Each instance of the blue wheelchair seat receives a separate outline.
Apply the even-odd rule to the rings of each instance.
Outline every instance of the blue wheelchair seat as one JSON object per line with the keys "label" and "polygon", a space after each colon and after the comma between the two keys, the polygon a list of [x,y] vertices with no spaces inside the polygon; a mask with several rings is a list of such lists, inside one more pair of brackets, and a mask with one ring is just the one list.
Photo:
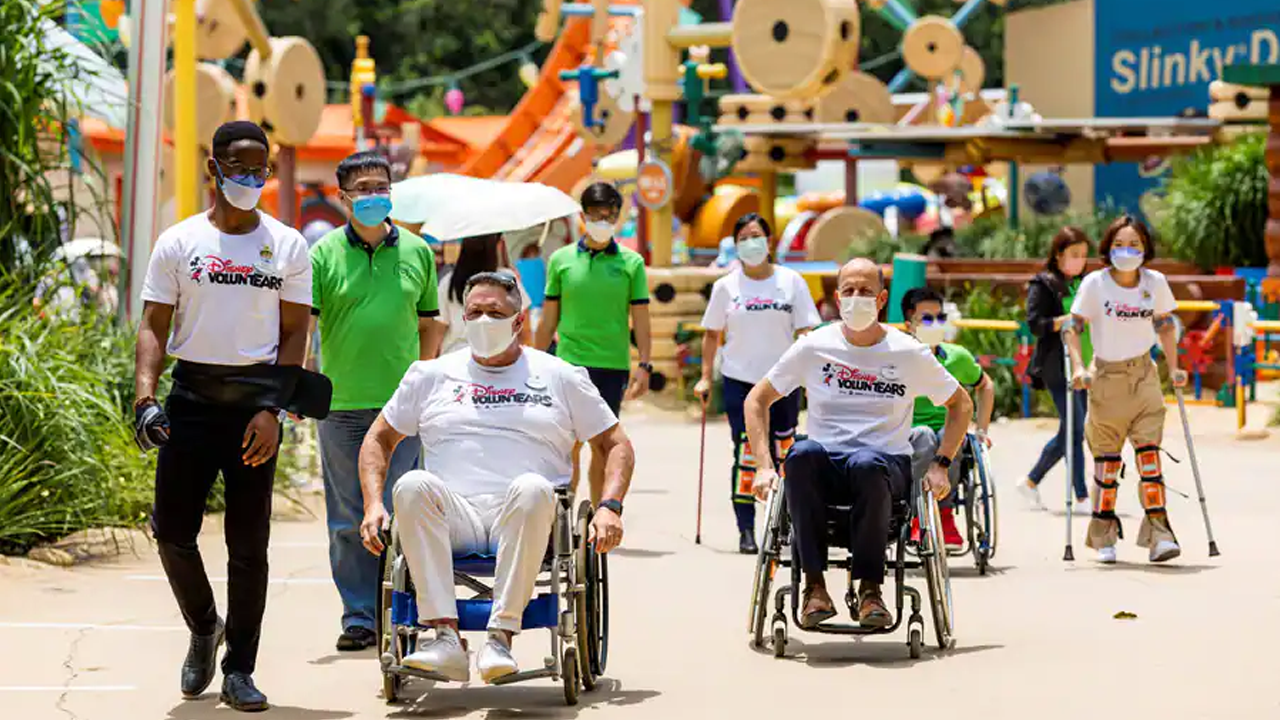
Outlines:
{"label": "blue wheelchair seat", "polygon": [[[522,630],[558,627],[558,597],[550,592],[535,595],[526,607],[522,619]],[[460,599],[456,601],[460,631],[485,632],[492,612],[493,599],[489,598]],[[496,555],[472,552],[453,556],[454,575],[492,578],[496,569]],[[392,600],[392,622],[397,625],[416,625],[418,620],[416,601],[413,593],[395,591]],[[547,561],[544,559],[542,571],[547,571]]]}

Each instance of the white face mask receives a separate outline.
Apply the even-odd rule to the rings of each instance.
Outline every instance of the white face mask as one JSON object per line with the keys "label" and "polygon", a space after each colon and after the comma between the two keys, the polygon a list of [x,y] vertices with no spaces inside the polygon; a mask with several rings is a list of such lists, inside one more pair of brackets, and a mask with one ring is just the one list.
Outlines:
{"label": "white face mask", "polygon": [[877,320],[879,311],[876,298],[872,296],[841,296],[840,301],[840,312],[842,319],[849,328],[855,331],[861,331],[871,326]]}
{"label": "white face mask", "polygon": [[737,243],[737,255],[744,264],[752,266],[761,265],[767,261],[769,251],[767,239],[761,235],[744,239]]}
{"label": "white face mask", "polygon": [[614,236],[615,228],[614,223],[604,220],[586,222],[586,233],[597,243],[605,243]]}
{"label": "white face mask", "polygon": [[1110,255],[1112,265],[1117,269],[1125,272],[1136,270],[1142,266],[1144,258],[1144,254],[1142,250],[1135,248],[1114,248]]}
{"label": "white face mask", "polygon": [[465,325],[465,337],[474,356],[481,358],[490,358],[500,354],[509,348],[515,338],[514,325],[516,316],[500,319],[487,316],[481,316],[473,320],[466,320]]}
{"label": "white face mask", "polygon": [[931,347],[935,347],[944,341],[947,329],[945,324],[941,323],[931,323],[922,325],[916,326],[915,333],[916,338],[921,342]]}

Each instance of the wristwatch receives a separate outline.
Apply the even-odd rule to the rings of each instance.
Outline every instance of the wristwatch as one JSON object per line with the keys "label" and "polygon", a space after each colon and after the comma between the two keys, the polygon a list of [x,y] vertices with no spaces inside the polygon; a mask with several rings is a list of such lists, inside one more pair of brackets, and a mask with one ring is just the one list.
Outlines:
{"label": "wristwatch", "polygon": [[623,511],[623,506],[621,501],[613,499],[607,499],[609,500],[604,500],[599,503],[598,508],[609,509],[620,517]]}
{"label": "wristwatch", "polygon": [[652,374],[653,370],[653,366],[651,362],[640,362],[636,364],[638,368],[643,370],[647,373]]}
{"label": "wristwatch", "polygon": [[953,461],[951,458],[938,454],[933,457],[932,462],[945,469],[949,468]]}
{"label": "wristwatch", "polygon": [[280,423],[284,422],[288,414],[287,411],[281,408],[268,408],[267,407],[268,411],[273,411],[277,418]]}

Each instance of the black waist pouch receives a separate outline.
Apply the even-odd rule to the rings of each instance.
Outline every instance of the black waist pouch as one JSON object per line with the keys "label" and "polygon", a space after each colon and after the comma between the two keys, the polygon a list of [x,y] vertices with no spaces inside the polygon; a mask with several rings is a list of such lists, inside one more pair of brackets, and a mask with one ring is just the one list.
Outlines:
{"label": "black waist pouch", "polygon": [[332,395],[332,383],[326,376],[306,370],[302,367],[261,364],[230,366],[180,361],[174,366],[172,395],[197,402],[236,408],[282,408],[297,415],[317,419],[323,419],[328,416]]}

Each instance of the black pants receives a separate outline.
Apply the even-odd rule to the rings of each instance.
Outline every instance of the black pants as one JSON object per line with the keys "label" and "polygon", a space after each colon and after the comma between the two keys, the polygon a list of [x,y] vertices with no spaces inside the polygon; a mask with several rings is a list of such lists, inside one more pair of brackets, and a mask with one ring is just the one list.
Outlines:
{"label": "black pants", "polygon": [[225,407],[170,397],[166,408],[171,424],[171,440],[159,451],[155,496],[151,526],[167,578],[190,632],[207,636],[215,630],[217,618],[214,597],[197,544],[208,495],[219,472],[223,474],[226,506],[224,528],[228,556],[226,633],[227,651],[222,664],[224,672],[254,672],[268,585],[268,550],[275,458],[255,468],[242,463],[244,432],[256,411]]}
{"label": "black pants", "polygon": [[792,522],[792,540],[798,554],[801,567],[806,575],[820,573],[825,569],[827,560],[827,522],[829,505],[851,505],[849,548],[852,554],[852,575],[854,579],[883,583],[885,574],[885,549],[888,541],[893,501],[906,497],[911,473],[909,455],[893,455],[867,448],[861,448],[850,453],[830,452],[818,442],[808,439],[795,443],[785,461],[785,495]]}

